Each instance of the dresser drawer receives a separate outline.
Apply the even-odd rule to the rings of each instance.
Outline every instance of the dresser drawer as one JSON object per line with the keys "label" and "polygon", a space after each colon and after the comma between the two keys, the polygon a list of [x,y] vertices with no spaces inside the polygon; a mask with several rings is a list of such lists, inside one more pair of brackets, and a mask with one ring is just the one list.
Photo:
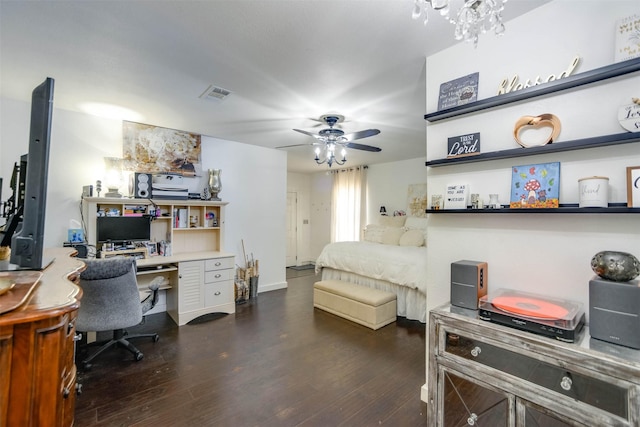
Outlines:
{"label": "dresser drawer", "polygon": [[[551,363],[546,362],[527,355],[490,344],[481,339],[463,335],[457,332],[446,332],[443,356],[448,357],[455,356],[511,375],[541,387],[545,389],[568,397],[567,405],[574,399],[627,420],[629,413],[629,389],[632,385],[625,386],[604,381],[581,372],[577,372],[571,369]],[[563,398],[559,395],[559,402]]]}
{"label": "dresser drawer", "polygon": [[225,282],[205,283],[205,307],[211,307],[235,302],[233,292],[234,290],[232,281],[223,281]]}
{"label": "dresser drawer", "polygon": [[210,271],[224,269],[234,269],[234,257],[227,257],[225,258],[219,258],[209,259],[205,260],[205,271]]}
{"label": "dresser drawer", "polygon": [[205,283],[210,283],[222,281],[227,281],[233,279],[234,270],[230,269],[226,269],[224,270],[205,271]]}

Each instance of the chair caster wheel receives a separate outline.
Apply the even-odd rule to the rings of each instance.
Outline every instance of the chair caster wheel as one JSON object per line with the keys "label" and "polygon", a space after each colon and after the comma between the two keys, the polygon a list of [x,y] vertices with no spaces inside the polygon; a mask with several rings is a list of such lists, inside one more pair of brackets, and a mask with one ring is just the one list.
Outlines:
{"label": "chair caster wheel", "polygon": [[142,352],[138,351],[139,352],[136,352],[134,356],[135,360],[135,361],[139,361],[143,359],[144,356]]}
{"label": "chair caster wheel", "polygon": [[158,334],[155,334],[152,339],[153,339],[153,341],[154,343],[159,341],[159,337],[160,338]]}

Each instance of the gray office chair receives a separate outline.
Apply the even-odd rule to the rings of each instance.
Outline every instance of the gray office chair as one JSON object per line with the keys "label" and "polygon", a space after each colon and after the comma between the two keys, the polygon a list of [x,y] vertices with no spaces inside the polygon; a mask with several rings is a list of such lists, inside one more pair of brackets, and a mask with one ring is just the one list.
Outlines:
{"label": "gray office chair", "polygon": [[115,345],[123,346],[133,354],[136,361],[140,360],[145,356],[129,340],[135,338],[149,337],[156,343],[160,337],[155,333],[128,335],[125,328],[136,326],[142,322],[144,313],[154,307],[158,297],[158,281],[154,280],[150,286],[152,293],[141,302],[136,277],[136,265],[134,259],[125,257],[115,257],[104,259],[85,259],[86,269],[80,274],[80,285],[83,292],[75,328],[79,331],[113,331],[113,338],[100,347],[97,351],[83,361],[82,364],[85,369],[90,369],[92,360],[107,349]]}

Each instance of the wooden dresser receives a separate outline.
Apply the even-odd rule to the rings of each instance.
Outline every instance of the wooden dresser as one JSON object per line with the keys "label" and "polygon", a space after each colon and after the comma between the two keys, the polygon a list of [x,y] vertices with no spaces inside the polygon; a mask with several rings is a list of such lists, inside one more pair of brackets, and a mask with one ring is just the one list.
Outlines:
{"label": "wooden dresser", "polygon": [[[45,249],[45,258],[53,258],[53,262],[43,271],[39,281],[20,306],[10,311],[6,311],[9,298],[19,290],[17,285],[12,291],[0,296],[0,306],[3,312],[0,316],[0,426],[73,426],[76,389],[76,369],[74,361],[75,343],[75,320],[82,292],[77,282],[85,264],[72,256],[76,251],[70,248]],[[33,272],[20,272],[15,274],[33,275]]]}

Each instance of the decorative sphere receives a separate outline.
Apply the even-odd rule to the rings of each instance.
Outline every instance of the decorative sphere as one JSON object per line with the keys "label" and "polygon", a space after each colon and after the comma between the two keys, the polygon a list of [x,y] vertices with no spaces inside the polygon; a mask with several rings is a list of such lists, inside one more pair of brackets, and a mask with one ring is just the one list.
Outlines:
{"label": "decorative sphere", "polygon": [[640,262],[636,257],[629,253],[613,251],[602,251],[593,256],[591,263],[591,268],[597,275],[605,279],[618,282],[624,282],[629,281],[640,275]]}

